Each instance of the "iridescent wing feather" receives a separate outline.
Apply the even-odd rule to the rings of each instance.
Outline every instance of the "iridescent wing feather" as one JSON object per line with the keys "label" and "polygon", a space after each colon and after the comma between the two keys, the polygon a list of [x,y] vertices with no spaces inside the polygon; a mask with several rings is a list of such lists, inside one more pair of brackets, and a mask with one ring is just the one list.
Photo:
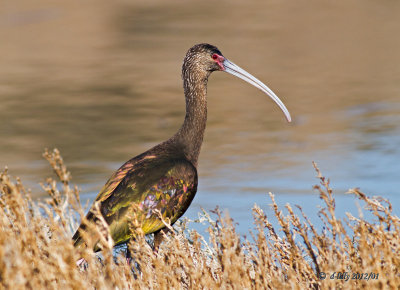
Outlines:
{"label": "iridescent wing feather", "polygon": [[[113,237],[115,244],[123,243],[131,238],[131,233],[129,227],[129,220],[134,216],[140,224],[145,234],[153,233],[164,227],[164,223],[160,220],[158,212],[162,215],[163,218],[173,223],[186,211],[195,195],[197,188],[197,172],[195,167],[189,162],[183,159],[171,160],[164,160],[148,157],[139,158],[132,160],[123,165],[110,179],[103,188],[96,199],[100,204],[100,210],[107,223],[109,224],[111,236]],[[76,246],[82,243],[78,230],[73,238]],[[86,219],[93,220],[94,216],[90,210]]]}

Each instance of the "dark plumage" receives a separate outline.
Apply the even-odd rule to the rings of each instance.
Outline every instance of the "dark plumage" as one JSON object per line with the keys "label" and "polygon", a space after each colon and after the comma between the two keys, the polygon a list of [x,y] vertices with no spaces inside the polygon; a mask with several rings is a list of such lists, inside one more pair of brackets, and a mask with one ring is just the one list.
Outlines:
{"label": "dark plumage", "polygon": [[[165,219],[169,219],[172,224],[180,218],[190,205],[197,191],[198,178],[197,171],[198,158],[206,125],[207,115],[207,106],[206,95],[208,78],[213,71],[219,70],[228,72],[245,80],[259,88],[268,94],[275,100],[285,113],[290,122],[290,116],[286,109],[277,97],[262,83],[226,59],[216,47],[208,44],[198,44],[189,49],[184,60],[182,70],[183,86],[186,99],[186,115],[182,126],[175,135],[166,141],[135,157],[127,162],[114,173],[102,189],[96,199],[100,206],[101,213],[109,226],[111,236],[116,244],[127,242],[132,236],[128,224],[129,212],[134,210],[145,234],[156,233],[165,227],[155,210],[159,210]],[[84,245],[80,232],[85,230],[85,226],[81,225],[73,237],[75,247]],[[87,221],[94,221],[94,215],[91,209],[87,215]],[[97,245],[94,250],[98,250]]]}

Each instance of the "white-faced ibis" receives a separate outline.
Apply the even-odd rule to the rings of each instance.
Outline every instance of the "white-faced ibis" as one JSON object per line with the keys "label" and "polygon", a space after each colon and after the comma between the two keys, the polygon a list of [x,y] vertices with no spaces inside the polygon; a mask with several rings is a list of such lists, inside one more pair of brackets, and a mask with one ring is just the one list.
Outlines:
{"label": "white-faced ibis", "polygon": [[[157,240],[160,236],[159,233],[165,226],[160,218],[159,213],[173,224],[183,215],[190,205],[196,193],[198,181],[197,167],[199,154],[206,125],[207,113],[207,103],[206,98],[208,78],[213,71],[224,71],[240,78],[258,88],[274,100],[285,114],[287,121],[291,121],[290,114],[279,98],[263,83],[224,57],[216,47],[208,44],[198,44],[189,49],[184,60],[182,70],[183,85],[186,102],[186,115],[182,127],[168,140],[129,160],[114,173],[101,190],[95,201],[99,204],[100,211],[108,225],[110,234],[114,241],[115,245],[127,242],[132,236],[129,226],[129,220],[134,210],[145,234],[155,233]],[[85,245],[81,236],[86,227],[82,224],[73,237],[75,246]],[[91,209],[87,215],[88,222],[94,222],[96,218]],[[94,250],[100,250],[96,245]]]}

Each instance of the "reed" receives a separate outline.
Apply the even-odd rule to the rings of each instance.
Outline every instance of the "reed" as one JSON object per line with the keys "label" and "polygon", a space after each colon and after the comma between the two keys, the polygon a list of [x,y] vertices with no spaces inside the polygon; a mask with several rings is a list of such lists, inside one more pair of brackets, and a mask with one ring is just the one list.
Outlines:
{"label": "reed", "polygon": [[[71,237],[85,213],[81,205],[78,188],[70,184],[70,175],[58,151],[43,153],[55,172],[56,178],[48,178],[42,187],[49,197],[43,202],[34,201],[19,179],[12,179],[7,169],[0,174],[0,286],[7,289],[73,289],[134,289],[138,288],[161,289],[167,288],[188,289],[240,289],[265,288],[276,289],[335,288],[358,289],[363,287],[374,288],[397,288],[400,284],[399,270],[400,266],[400,219],[393,214],[391,202],[379,197],[369,197],[355,188],[348,192],[364,203],[366,209],[374,215],[373,221],[347,214],[346,219],[338,219],[335,214],[335,199],[329,180],[325,178],[314,163],[320,183],[314,187],[325,204],[318,214],[324,224],[323,229],[316,228],[298,205],[295,211],[291,205],[286,205],[286,216],[275,202],[274,195],[270,194],[274,214],[279,224],[277,228],[272,225],[263,210],[256,205],[253,209],[255,227],[248,240],[236,233],[233,221],[215,210],[216,222],[204,211],[200,220],[208,222],[209,240],[190,228],[186,220],[175,224],[171,233],[167,234],[158,251],[154,252],[148,239],[140,233],[140,227],[132,216],[131,227],[137,234],[137,239],[128,245],[132,254],[132,264],[127,263],[123,252],[116,252],[108,235],[108,226],[100,221],[85,238],[89,244],[100,238],[102,247],[101,258],[88,249],[78,250],[73,247]],[[87,261],[79,268],[76,263],[81,257]]]}

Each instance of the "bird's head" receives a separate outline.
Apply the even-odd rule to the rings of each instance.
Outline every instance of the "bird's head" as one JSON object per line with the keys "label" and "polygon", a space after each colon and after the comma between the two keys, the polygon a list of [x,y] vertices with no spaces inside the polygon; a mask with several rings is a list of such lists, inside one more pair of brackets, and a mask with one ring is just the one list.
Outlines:
{"label": "bird's head", "polygon": [[291,122],[291,117],[289,112],[281,100],[277,97],[275,93],[259,80],[224,57],[218,48],[212,45],[203,43],[204,44],[198,44],[190,48],[185,57],[182,72],[182,77],[188,79],[192,78],[195,79],[201,78],[207,80],[212,71],[223,71],[231,74],[247,82],[256,87],[268,95],[272,99],[274,100],[283,112],[288,122]]}
{"label": "bird's head", "polygon": [[223,63],[224,58],[218,48],[212,45],[208,44],[197,44],[189,49],[184,60],[184,65],[186,64],[188,68],[192,70],[196,70],[197,75],[201,70],[208,75],[212,72],[218,70],[223,70],[222,61]]}

